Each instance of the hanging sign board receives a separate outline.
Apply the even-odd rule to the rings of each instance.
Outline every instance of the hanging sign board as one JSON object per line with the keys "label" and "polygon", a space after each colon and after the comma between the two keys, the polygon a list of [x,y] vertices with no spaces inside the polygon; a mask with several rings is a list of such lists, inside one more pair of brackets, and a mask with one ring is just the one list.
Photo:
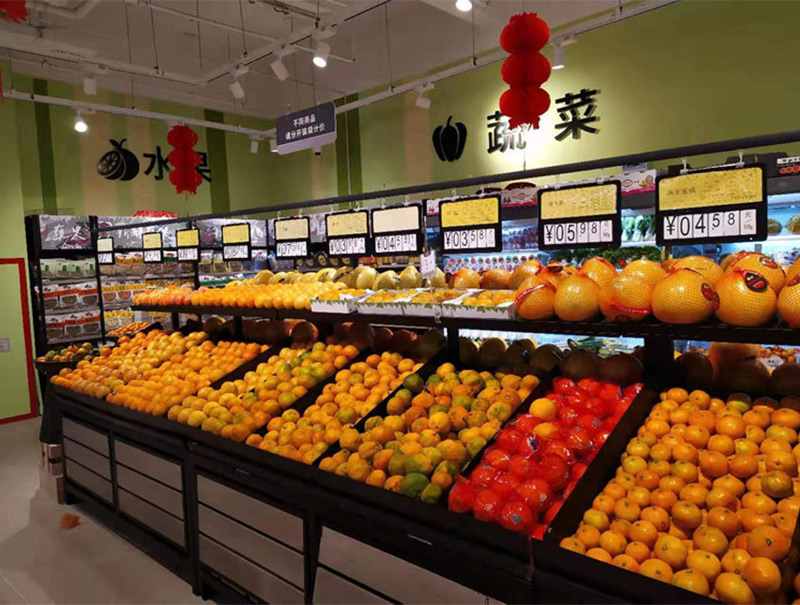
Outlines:
{"label": "hanging sign board", "polygon": [[764,166],[759,163],[742,167],[715,168],[672,176],[659,177],[657,181],[656,200],[656,239],[658,245],[724,243],[750,241],[763,241],[767,239],[767,213],[766,178]]}
{"label": "hanging sign board", "polygon": [[309,221],[309,217],[298,217],[300,218],[282,219],[275,219],[276,259],[292,259],[305,258],[309,256],[310,231]]}
{"label": "hanging sign board", "polygon": [[372,210],[372,229],[375,255],[420,254],[422,250],[423,236],[422,204],[414,204],[406,206]]}
{"label": "hanging sign board", "polygon": [[115,265],[114,242],[113,237],[103,237],[97,239],[97,261],[99,265]]}
{"label": "hanging sign board", "polygon": [[277,121],[277,150],[279,154],[286,154],[302,150],[316,148],[336,141],[336,124],[335,107],[333,101],[321,105],[299,111],[279,117]]}
{"label": "hanging sign board", "polygon": [[538,242],[540,250],[549,250],[561,248],[584,248],[605,246],[619,247],[621,239],[621,184],[618,180],[597,184],[591,184],[538,190]]}
{"label": "hanging sign board", "polygon": [[195,262],[199,261],[199,248],[200,244],[199,237],[199,229],[176,230],[177,257],[179,262]]}
{"label": "hanging sign board", "polygon": [[420,273],[425,278],[430,278],[435,276],[437,267],[436,262],[436,254],[435,250],[429,250],[420,256]]}
{"label": "hanging sign board", "polygon": [[369,215],[367,209],[358,211],[348,211],[330,214],[326,215],[326,226],[329,256],[362,256],[368,254],[369,222]]}
{"label": "hanging sign board", "polygon": [[250,226],[247,222],[242,224],[226,225],[222,227],[223,261],[238,260],[251,260],[251,241]]}
{"label": "hanging sign board", "polygon": [[143,259],[145,263],[159,263],[163,262],[163,247],[162,232],[151,232],[142,234]]}
{"label": "hanging sign board", "polygon": [[460,253],[498,252],[502,251],[500,196],[495,196],[488,197],[441,201],[440,206],[441,240],[441,249],[443,253],[451,252]]}

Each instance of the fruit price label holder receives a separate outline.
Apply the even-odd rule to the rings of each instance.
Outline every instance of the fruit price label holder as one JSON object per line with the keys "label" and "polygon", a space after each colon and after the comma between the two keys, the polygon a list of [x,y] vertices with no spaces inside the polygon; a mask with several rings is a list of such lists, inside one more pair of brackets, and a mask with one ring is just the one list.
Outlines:
{"label": "fruit price label holder", "polygon": [[276,219],[274,224],[275,232],[275,255],[278,260],[305,258],[309,256],[310,244],[310,229],[308,216],[289,219]]}
{"label": "fruit price label holder", "polygon": [[621,239],[621,184],[618,180],[605,183],[589,184],[548,189],[539,189],[538,194],[539,250],[553,250],[563,248],[619,247]]}

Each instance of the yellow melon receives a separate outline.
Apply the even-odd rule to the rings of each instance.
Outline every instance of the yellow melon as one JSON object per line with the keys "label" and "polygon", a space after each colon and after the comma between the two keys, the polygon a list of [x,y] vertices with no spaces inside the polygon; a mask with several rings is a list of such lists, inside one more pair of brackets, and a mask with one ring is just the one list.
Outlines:
{"label": "yellow melon", "polygon": [[654,316],[662,322],[682,325],[698,323],[709,318],[718,302],[718,298],[715,291],[700,273],[689,269],[676,269],[655,286],[652,295],[652,311]]}

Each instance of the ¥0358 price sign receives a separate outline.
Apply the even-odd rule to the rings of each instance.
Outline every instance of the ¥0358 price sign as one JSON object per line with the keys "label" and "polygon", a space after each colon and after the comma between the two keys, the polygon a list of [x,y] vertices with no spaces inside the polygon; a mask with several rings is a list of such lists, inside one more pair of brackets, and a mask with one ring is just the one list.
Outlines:
{"label": "\u00a50358 price sign", "polygon": [[767,234],[766,180],[763,164],[744,166],[715,168],[678,175],[660,177],[657,181],[656,215],[657,245],[684,244],[723,243],[766,240]]}
{"label": "\u00a50358 price sign", "polygon": [[440,245],[443,253],[450,252],[466,253],[475,252],[498,252],[502,250],[500,197],[496,196],[442,201],[440,205],[441,237]]}
{"label": "\u00a50358 price sign", "polygon": [[224,225],[222,228],[223,252],[223,260],[227,261],[234,260],[251,260],[251,241],[250,226],[247,222],[233,225]]}
{"label": "\u00a50358 price sign", "polygon": [[276,246],[275,252],[277,259],[297,259],[309,257],[310,228],[308,216],[288,219],[277,219],[274,224],[275,228]]}
{"label": "\u00a50358 price sign", "polygon": [[538,230],[539,248],[545,250],[564,248],[582,248],[608,246],[615,247],[620,245],[621,237],[621,185],[619,181],[563,187],[556,189],[543,189],[538,192],[538,200],[539,226]]}
{"label": "\u00a50358 price sign", "polygon": [[328,256],[358,256],[368,254],[369,222],[369,215],[367,210],[358,210],[333,213],[326,215],[326,229],[328,244]]}

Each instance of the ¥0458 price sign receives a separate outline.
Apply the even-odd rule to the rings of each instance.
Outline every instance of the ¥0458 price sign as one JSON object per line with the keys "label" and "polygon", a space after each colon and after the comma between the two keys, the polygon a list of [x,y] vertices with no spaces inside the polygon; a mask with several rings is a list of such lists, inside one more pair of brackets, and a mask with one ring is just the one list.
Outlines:
{"label": "\u00a50458 price sign", "polygon": [[369,220],[368,211],[363,210],[332,213],[326,216],[326,229],[328,244],[328,256],[356,256],[368,254]]}
{"label": "\u00a50458 price sign", "polygon": [[199,261],[200,252],[199,247],[199,230],[195,229],[187,229],[185,230],[180,230],[176,232],[177,255],[179,262],[195,262]]}
{"label": "\u00a50458 price sign", "polygon": [[97,261],[99,265],[115,265],[114,242],[113,237],[103,237],[97,239]]}
{"label": "\u00a50458 price sign", "polygon": [[440,205],[441,237],[441,252],[457,252],[461,253],[478,252],[502,252],[500,199],[497,195],[489,197],[442,201]]}
{"label": "\u00a50458 price sign", "polygon": [[251,260],[251,245],[250,226],[247,222],[242,224],[226,225],[222,226],[223,256],[223,260],[227,261],[234,260]]}
{"label": "\u00a50458 price sign", "polygon": [[288,219],[277,219],[274,224],[275,228],[276,246],[276,258],[281,259],[295,259],[308,257],[309,253],[310,231],[308,216]]}
{"label": "\u00a50458 price sign", "polygon": [[657,245],[682,244],[723,243],[747,241],[764,241],[767,237],[766,180],[764,165],[756,164],[742,167],[713,168],[679,175],[659,177],[657,181],[656,206]]}
{"label": "\u00a50458 price sign", "polygon": [[372,225],[374,248],[374,255],[419,254],[422,250],[422,231],[423,219],[421,204],[413,204],[407,206],[377,209],[372,209]]}
{"label": "\u00a50458 price sign", "polygon": [[611,181],[606,183],[582,185],[542,190],[538,191],[539,231],[538,229],[539,249],[546,250],[568,247],[573,248],[582,248],[604,246],[619,246],[621,239],[621,185],[619,181]]}

